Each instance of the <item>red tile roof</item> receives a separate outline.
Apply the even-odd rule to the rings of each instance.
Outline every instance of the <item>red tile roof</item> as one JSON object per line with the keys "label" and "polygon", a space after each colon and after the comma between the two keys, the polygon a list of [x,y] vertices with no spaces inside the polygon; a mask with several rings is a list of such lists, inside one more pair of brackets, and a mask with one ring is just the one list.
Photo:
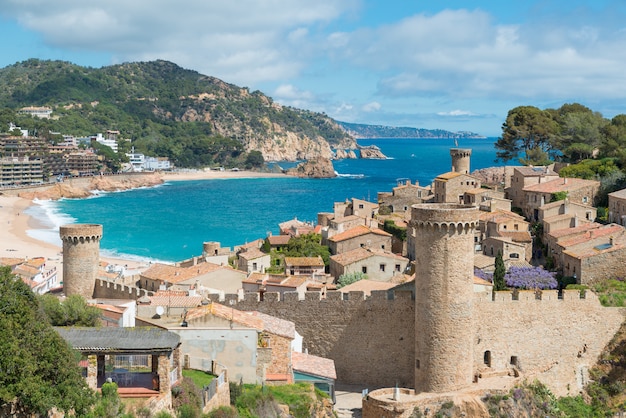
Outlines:
{"label": "red tile roof", "polygon": [[292,351],[292,364],[293,370],[313,375],[335,380],[337,379],[334,360],[308,354]]}
{"label": "red tile roof", "polygon": [[338,242],[369,234],[371,233],[377,235],[386,236],[390,237],[391,234],[377,228],[370,228],[363,225],[359,225],[341,233],[335,235],[330,238],[329,237],[329,241]]}
{"label": "red tile roof", "polygon": [[324,260],[319,256],[315,257],[285,257],[284,260],[286,266],[297,266],[301,267],[312,266],[318,266],[316,267],[324,266]]}
{"label": "red tile roof", "polygon": [[525,192],[550,193],[554,193],[562,191],[573,191],[588,187],[599,187],[600,182],[593,180],[588,180],[576,178],[560,178],[546,182],[523,187]]}
{"label": "red tile roof", "polygon": [[201,275],[221,269],[224,266],[206,262],[188,267],[180,267],[159,263],[152,264],[148,269],[141,273],[141,276],[151,280],[166,281],[173,283],[178,283]]}

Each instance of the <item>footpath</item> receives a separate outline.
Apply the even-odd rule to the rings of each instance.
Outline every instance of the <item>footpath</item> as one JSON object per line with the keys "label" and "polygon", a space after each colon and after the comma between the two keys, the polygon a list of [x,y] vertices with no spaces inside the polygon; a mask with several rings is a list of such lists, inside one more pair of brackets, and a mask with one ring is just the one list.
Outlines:
{"label": "footpath", "polygon": [[356,385],[336,384],[335,391],[336,402],[334,408],[338,418],[361,418],[362,414],[362,390],[365,388],[361,385]]}

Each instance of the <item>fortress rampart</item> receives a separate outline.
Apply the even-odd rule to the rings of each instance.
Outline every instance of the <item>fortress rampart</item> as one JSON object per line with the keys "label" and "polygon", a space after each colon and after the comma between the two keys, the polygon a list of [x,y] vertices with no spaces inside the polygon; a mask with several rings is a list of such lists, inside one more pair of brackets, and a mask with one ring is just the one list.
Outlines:
{"label": "fortress rampart", "polygon": [[[540,379],[559,395],[576,394],[586,381],[586,371],[596,360],[604,347],[617,331],[624,317],[624,310],[617,308],[606,308],[601,306],[596,295],[591,292],[581,296],[579,290],[567,290],[559,299],[557,291],[520,291],[515,297],[512,291],[497,292],[494,300],[490,292],[473,294],[472,368],[475,375],[510,371],[515,366],[521,375]],[[227,294],[220,300],[218,295],[212,295],[209,299],[240,310],[255,310],[294,322],[310,353],[335,360],[338,378],[341,382],[366,385],[371,389],[383,387],[414,387],[415,351],[415,303],[412,291],[373,291],[371,297],[366,298],[363,292],[354,292],[344,295],[337,291],[329,291],[323,300],[319,292],[306,292],[301,300],[295,292],[286,292],[281,300],[279,293],[265,293],[262,301],[257,293],[248,293],[241,299],[235,294]],[[489,351],[491,365],[485,365],[485,351]]]}
{"label": "fortress rampart", "polygon": [[129,286],[102,279],[96,279],[94,290],[94,298],[111,299],[125,299],[136,300],[144,296],[152,296],[154,292],[143,289],[133,286]]}

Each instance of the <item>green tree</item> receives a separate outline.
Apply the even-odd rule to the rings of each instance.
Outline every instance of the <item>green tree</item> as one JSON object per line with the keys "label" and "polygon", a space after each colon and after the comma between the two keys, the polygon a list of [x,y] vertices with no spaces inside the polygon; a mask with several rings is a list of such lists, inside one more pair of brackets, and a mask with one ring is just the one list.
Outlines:
{"label": "green tree", "polygon": [[328,247],[321,244],[321,234],[310,233],[291,238],[288,243],[285,252],[284,250],[285,256],[294,257],[312,257],[321,256],[326,266],[329,266],[330,254]]}
{"label": "green tree", "polygon": [[496,257],[495,262],[495,268],[493,276],[493,291],[497,291],[506,290],[506,286],[505,279],[506,269],[503,260],[502,253],[499,251]]}
{"label": "green tree", "polygon": [[16,401],[33,413],[45,414],[54,408],[67,412],[74,410],[78,416],[84,415],[95,401],[94,393],[88,388],[78,366],[78,356],[61,336],[49,324],[38,305],[38,300],[27,285],[14,277],[8,267],[0,267],[0,403]]}
{"label": "green tree", "polygon": [[256,150],[251,150],[248,154],[246,158],[245,163],[246,168],[257,168],[262,167],[265,162],[263,156],[261,152]]}
{"label": "green tree", "polygon": [[59,299],[53,295],[47,294],[38,297],[42,308],[50,323],[54,326],[78,326],[93,327],[98,325],[101,314],[99,308],[88,305],[83,297],[79,295],[72,295],[67,298],[61,303]]}
{"label": "green tree", "polygon": [[568,192],[566,191],[558,191],[560,192],[556,192],[551,195],[551,202],[560,201],[566,200],[568,196]]}
{"label": "green tree", "polygon": [[119,418],[123,413],[125,408],[119,396],[117,383],[112,382],[102,384],[101,390],[101,394],[98,398],[98,400],[90,416],[94,418]]}
{"label": "green tree", "polygon": [[527,164],[534,164],[545,161],[544,154],[552,150],[552,145],[551,141],[558,131],[558,125],[550,113],[532,106],[520,106],[509,111],[505,122],[502,127],[502,135],[495,144],[497,150],[496,154],[498,159],[504,161],[508,161],[516,158],[520,158]]}
{"label": "green tree", "polygon": [[367,278],[366,274],[365,274],[361,272],[355,272],[351,273],[347,273],[340,275],[338,279],[337,280],[337,288],[340,288],[356,282]]}

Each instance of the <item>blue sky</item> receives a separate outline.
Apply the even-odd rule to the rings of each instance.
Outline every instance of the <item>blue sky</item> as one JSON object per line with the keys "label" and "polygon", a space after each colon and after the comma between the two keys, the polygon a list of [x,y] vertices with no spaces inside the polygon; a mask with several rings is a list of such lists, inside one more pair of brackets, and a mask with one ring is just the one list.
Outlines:
{"label": "blue sky", "polygon": [[523,104],[552,109],[566,103],[579,102],[609,118],[626,112],[626,0],[463,1],[459,0],[141,0],[0,0],[0,68],[31,58],[69,61],[80,65],[98,67],[126,62],[162,59],[252,90],[259,90],[283,104],[323,112],[336,119],[349,122],[477,132],[489,136],[498,136],[509,109]]}

